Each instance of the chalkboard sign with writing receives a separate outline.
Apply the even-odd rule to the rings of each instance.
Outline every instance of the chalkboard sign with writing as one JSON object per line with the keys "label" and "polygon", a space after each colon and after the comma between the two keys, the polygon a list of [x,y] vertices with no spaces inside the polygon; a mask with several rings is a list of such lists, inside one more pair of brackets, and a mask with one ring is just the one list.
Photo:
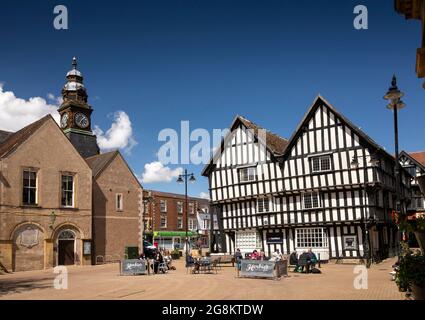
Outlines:
{"label": "chalkboard sign with writing", "polygon": [[274,264],[276,264],[276,275],[277,277],[286,276],[288,275],[288,261],[286,260],[280,260],[282,261],[278,261]]}
{"label": "chalkboard sign with writing", "polygon": [[134,259],[129,259],[125,260],[121,260],[120,267],[121,275],[133,275],[144,274],[147,272],[146,263],[144,260]]}
{"label": "chalkboard sign with writing", "polygon": [[245,260],[241,260],[241,267],[240,274],[241,276],[252,277],[262,277],[271,278],[275,277],[274,271],[275,267],[275,262],[273,261],[246,260]]}

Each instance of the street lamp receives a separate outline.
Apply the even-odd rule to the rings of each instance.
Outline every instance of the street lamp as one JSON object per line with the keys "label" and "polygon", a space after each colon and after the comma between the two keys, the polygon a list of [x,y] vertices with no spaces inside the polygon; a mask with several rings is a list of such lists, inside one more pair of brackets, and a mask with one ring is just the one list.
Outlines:
{"label": "street lamp", "polygon": [[405,94],[399,90],[397,86],[397,80],[395,75],[393,75],[391,86],[388,91],[384,97],[389,103],[387,106],[388,109],[393,110],[394,118],[394,130],[395,152],[395,183],[396,181],[395,190],[395,196],[396,200],[395,211],[398,212],[398,207],[400,204],[400,212],[401,210],[401,206],[399,194],[400,190],[400,169],[399,156],[398,133],[398,110],[404,109],[405,105],[401,99]]}
{"label": "street lamp", "polygon": [[[375,219],[369,212],[369,216],[366,221],[366,214],[367,184],[367,166],[364,166],[363,196],[364,202],[362,209],[365,227],[365,231],[366,237],[364,243],[364,248],[363,250],[367,260],[366,263],[366,267],[369,268],[371,264],[371,254],[370,235],[369,230],[374,223]],[[378,165],[379,161],[376,155],[371,155],[359,156],[355,154],[352,159],[351,164],[350,162],[351,167],[355,168],[359,168],[359,158],[365,159],[369,156],[369,163],[374,166]]]}
{"label": "street lamp", "polygon": [[187,183],[188,181],[192,183],[196,181],[195,177],[193,173],[188,174],[186,169],[185,168],[184,174],[180,174],[176,182],[180,184],[184,183],[185,185],[185,213],[186,211],[185,219],[186,223],[185,230],[185,240],[186,254],[186,258],[188,255],[189,248],[188,233],[188,202],[187,187]]}

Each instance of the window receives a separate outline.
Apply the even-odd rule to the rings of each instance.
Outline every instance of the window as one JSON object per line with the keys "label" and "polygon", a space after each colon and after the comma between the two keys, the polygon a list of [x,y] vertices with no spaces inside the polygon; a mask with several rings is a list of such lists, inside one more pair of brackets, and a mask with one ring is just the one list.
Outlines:
{"label": "window", "polygon": [[64,207],[73,207],[74,205],[74,177],[71,175],[62,175],[61,192],[61,205]]}
{"label": "window", "polygon": [[416,199],[417,201],[417,209],[423,209],[424,207],[424,199],[422,198],[418,198]]}
{"label": "window", "polygon": [[196,230],[196,220],[194,219],[189,219],[189,230]]}
{"label": "window", "polygon": [[257,201],[257,212],[259,213],[263,213],[270,212],[270,199],[266,197],[264,198],[258,198]]}
{"label": "window", "polygon": [[178,229],[183,229],[183,221],[182,217],[178,217],[177,221],[177,225]]}
{"label": "window", "polygon": [[312,157],[311,160],[312,171],[313,173],[317,172],[321,172],[330,171],[331,169],[331,155],[326,155],[324,156]]}
{"label": "window", "polygon": [[244,182],[255,181],[257,178],[257,171],[255,167],[251,167],[247,168],[243,168],[239,169],[239,172],[240,182]]}
{"label": "window", "polygon": [[321,208],[321,203],[320,199],[319,194],[318,192],[311,192],[303,194],[303,203],[304,209],[308,209]]}
{"label": "window", "polygon": [[195,208],[194,203],[189,203],[189,212],[190,214],[194,214],[194,206]]}
{"label": "window", "polygon": [[163,213],[167,212],[167,201],[165,200],[160,200],[160,212],[165,212]]}
{"label": "window", "polygon": [[123,195],[121,194],[116,194],[116,210],[119,211],[123,211]]}
{"label": "window", "polygon": [[262,244],[261,239],[259,233],[258,233],[254,231],[239,231],[235,233],[235,238],[236,248],[241,248],[239,249],[243,252],[252,252],[254,249],[258,249],[257,250],[262,247]]}
{"label": "window", "polygon": [[177,210],[178,214],[182,214],[183,212],[183,202],[177,202]]}
{"label": "window", "polygon": [[328,247],[328,240],[326,230],[322,228],[304,228],[302,229],[296,229],[296,244],[297,248],[324,248]]}
{"label": "window", "polygon": [[37,203],[37,173],[35,170],[31,169],[25,169],[23,172],[23,204],[28,205],[36,205]]}
{"label": "window", "polygon": [[166,228],[167,226],[167,217],[165,216],[161,216],[160,223],[160,227],[162,228]]}
{"label": "window", "polygon": [[203,229],[205,230],[209,230],[210,228],[210,220],[206,219],[204,220],[203,221],[203,225],[204,223]]}

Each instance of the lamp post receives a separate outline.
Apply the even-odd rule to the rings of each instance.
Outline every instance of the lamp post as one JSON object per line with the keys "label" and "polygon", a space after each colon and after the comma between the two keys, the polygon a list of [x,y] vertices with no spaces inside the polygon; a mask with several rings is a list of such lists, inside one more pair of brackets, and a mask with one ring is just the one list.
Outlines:
{"label": "lamp post", "polygon": [[184,183],[185,185],[185,223],[186,221],[185,230],[185,240],[186,254],[186,258],[188,255],[189,248],[188,233],[188,204],[187,185],[187,181],[192,182],[192,183],[196,181],[195,177],[193,173],[188,174],[186,169],[185,168],[184,174],[180,174],[177,180],[177,183]]}
{"label": "lamp post", "polygon": [[[366,237],[364,243],[364,252],[367,260],[366,263],[366,267],[369,268],[371,264],[371,250],[372,248],[370,244],[370,234],[369,230],[373,224],[374,224],[375,220],[374,216],[370,215],[370,211],[368,219],[366,219],[366,211],[367,189],[367,167],[365,164],[364,169],[363,194],[364,203],[362,208],[365,227],[365,233]],[[359,168],[359,158],[365,159],[368,157],[370,158],[369,163],[375,166],[379,161],[375,155],[371,155],[359,156],[357,154],[353,157],[350,165],[354,168]]]}
{"label": "lamp post", "polygon": [[[389,104],[388,103],[387,108],[393,111],[394,119],[394,131],[395,153],[395,200],[395,210],[397,213],[400,205],[400,212],[401,210],[401,206],[399,192],[400,194],[400,169],[399,156],[398,133],[398,110],[404,109],[405,105],[401,99],[405,94],[399,90],[397,86],[397,79],[395,75],[393,75],[391,86],[388,91],[384,97],[385,100],[388,100]],[[402,235],[400,235],[401,239],[402,241]]]}

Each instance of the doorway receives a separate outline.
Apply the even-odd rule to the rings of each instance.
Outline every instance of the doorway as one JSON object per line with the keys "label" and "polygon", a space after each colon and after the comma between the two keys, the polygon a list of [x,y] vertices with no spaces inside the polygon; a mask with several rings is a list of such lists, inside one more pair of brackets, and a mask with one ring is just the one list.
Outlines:
{"label": "doorway", "polygon": [[59,234],[58,241],[58,265],[74,265],[75,263],[75,233],[70,230],[64,230]]}

